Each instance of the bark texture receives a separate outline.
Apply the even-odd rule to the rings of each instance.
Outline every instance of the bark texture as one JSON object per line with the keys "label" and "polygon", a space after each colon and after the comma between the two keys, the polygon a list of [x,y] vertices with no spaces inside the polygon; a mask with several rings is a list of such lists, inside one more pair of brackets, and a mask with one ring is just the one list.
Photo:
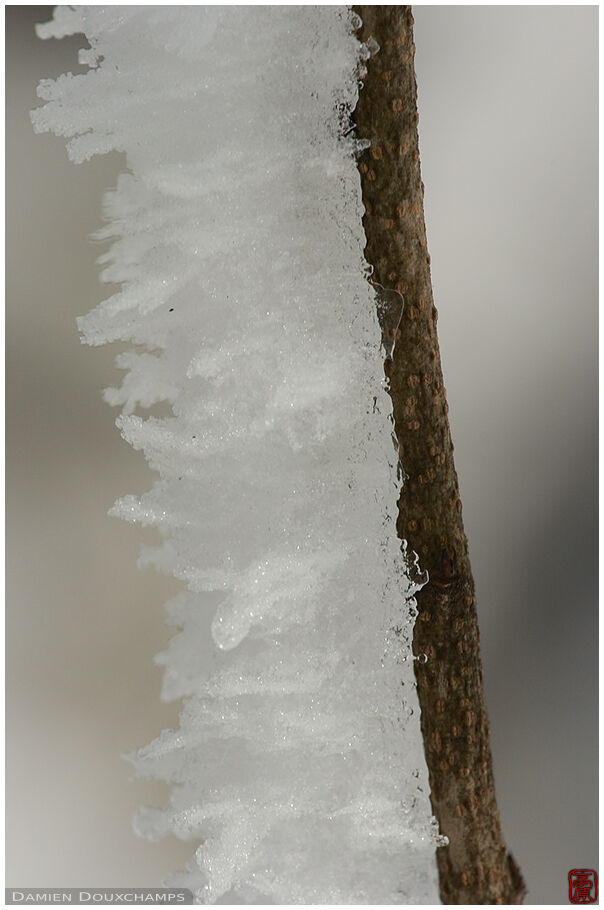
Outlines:
{"label": "bark texture", "polygon": [[355,117],[358,137],[370,139],[372,146],[358,159],[365,207],[366,259],[374,268],[373,279],[387,289],[396,289],[406,300],[392,361],[386,363],[405,480],[399,503],[398,533],[419,556],[421,569],[429,571],[429,582],[417,595],[419,614],[414,631],[414,652],[427,655],[427,663],[415,662],[423,737],[429,773],[433,811],[450,845],[437,850],[442,903],[452,904],[521,904],[526,889],[519,870],[504,844],[496,802],[480,656],[475,593],[462,514],[437,337],[437,310],[434,306],[425,229],[417,127],[418,122],[412,15],[410,6],[354,6],[363,23],[358,35],[365,42],[373,38],[381,48],[369,60]]}

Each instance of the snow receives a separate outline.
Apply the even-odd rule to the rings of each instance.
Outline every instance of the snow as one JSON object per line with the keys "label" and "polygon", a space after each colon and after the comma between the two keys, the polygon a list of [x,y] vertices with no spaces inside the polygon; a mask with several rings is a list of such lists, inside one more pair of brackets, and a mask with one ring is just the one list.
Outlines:
{"label": "snow", "polygon": [[[61,7],[39,31],[41,38],[85,32],[91,48],[79,53],[89,73],[41,83],[38,94],[47,102],[31,114],[35,129],[69,137],[68,152],[75,163],[116,148],[126,153],[128,170],[105,198],[106,225],[95,236],[111,243],[102,278],[121,284],[121,290],[78,322],[84,341],[94,345],[120,340],[136,346],[116,360],[126,375],[121,388],[106,390],[108,403],[123,406],[117,426],[159,474],[151,490],[141,497],[124,496],[111,514],[159,528],[165,543],[140,557],[184,582],[183,590],[167,607],[170,622],[179,630],[157,661],[165,667],[164,698],[185,698],[178,731],[166,731],[131,758],[138,774],[172,782],[171,806],[139,812],[136,829],[151,839],[170,833],[193,840],[197,848],[188,870],[173,875],[168,883],[192,887],[199,902],[350,903],[436,903],[435,824],[431,816],[410,645],[418,584],[395,530],[399,475],[382,360],[391,355],[403,301],[371,285],[363,255],[362,204],[355,155],[362,146],[349,127],[368,50],[354,36],[354,18],[347,7]],[[143,416],[158,401],[171,405],[170,417]]]}

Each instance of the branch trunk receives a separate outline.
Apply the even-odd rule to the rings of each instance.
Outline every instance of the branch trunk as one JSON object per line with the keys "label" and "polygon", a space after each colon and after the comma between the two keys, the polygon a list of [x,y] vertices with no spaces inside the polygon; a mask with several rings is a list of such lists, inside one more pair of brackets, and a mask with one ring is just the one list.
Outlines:
{"label": "branch trunk", "polygon": [[373,143],[359,160],[365,210],[366,259],[374,268],[373,279],[387,289],[396,289],[406,300],[392,361],[386,363],[405,480],[399,502],[398,533],[419,556],[420,567],[429,572],[429,581],[417,595],[419,613],[414,632],[414,652],[427,655],[427,663],[415,662],[423,738],[429,773],[433,811],[450,845],[437,849],[441,899],[444,904],[521,904],[526,889],[519,870],[504,844],[496,802],[480,656],[475,594],[463,522],[440,358],[425,229],[417,127],[418,122],[412,15],[410,6],[354,6],[363,21],[359,37],[365,42],[372,36],[381,48],[369,61],[356,112],[357,135]]}

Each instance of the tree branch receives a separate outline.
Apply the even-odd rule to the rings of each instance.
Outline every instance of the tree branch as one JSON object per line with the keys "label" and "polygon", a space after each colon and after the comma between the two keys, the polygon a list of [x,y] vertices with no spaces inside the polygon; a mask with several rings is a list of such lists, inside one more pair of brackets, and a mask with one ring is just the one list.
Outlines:
{"label": "tree branch", "polygon": [[363,22],[359,37],[365,42],[372,36],[381,48],[367,63],[367,71],[356,112],[357,134],[373,143],[359,160],[365,210],[366,259],[374,268],[373,279],[385,288],[398,290],[406,299],[393,359],[386,364],[403,469],[406,476],[399,502],[398,533],[419,556],[421,568],[428,571],[430,579],[417,596],[419,613],[414,632],[414,652],[427,655],[427,663],[415,662],[424,744],[430,779],[432,808],[450,845],[437,849],[442,903],[521,904],[526,889],[519,870],[504,845],[496,802],[480,656],[475,594],[464,527],[440,359],[425,228],[417,126],[418,122],[412,15],[410,6],[355,6]]}

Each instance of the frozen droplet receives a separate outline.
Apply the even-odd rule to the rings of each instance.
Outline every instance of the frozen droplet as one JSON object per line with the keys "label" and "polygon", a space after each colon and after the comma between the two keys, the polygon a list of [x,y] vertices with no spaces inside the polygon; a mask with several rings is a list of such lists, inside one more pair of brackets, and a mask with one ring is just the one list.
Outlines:
{"label": "frozen droplet", "polygon": [[427,663],[428,659],[427,655],[423,652],[413,658],[419,662],[417,663],[423,664]]}
{"label": "frozen droplet", "polygon": [[401,545],[401,550],[405,560],[408,577],[418,590],[424,586],[429,582],[429,574],[427,570],[422,570],[419,564],[419,557],[417,553],[409,548],[408,542],[404,540]]}
{"label": "frozen droplet", "polygon": [[357,139],[353,141],[353,151],[355,155],[360,155],[372,146],[370,140],[364,139]]}
{"label": "frozen droplet", "polygon": [[216,613],[211,625],[212,636],[219,650],[229,651],[238,646],[248,633],[252,624],[252,618],[251,614],[226,603]]}
{"label": "frozen droplet", "polygon": [[392,360],[394,351],[397,333],[403,315],[404,299],[402,294],[395,290],[385,288],[377,282],[371,281],[376,293],[376,302],[378,318],[382,333],[382,345],[386,361]]}
{"label": "frozen droplet", "polygon": [[353,12],[350,18],[350,22],[353,30],[356,31],[361,28],[362,24],[362,20],[360,16]]}
{"label": "frozen droplet", "polygon": [[371,56],[375,56],[380,50],[380,46],[373,36],[370,36],[366,43],[366,47],[367,47],[369,51]]}

